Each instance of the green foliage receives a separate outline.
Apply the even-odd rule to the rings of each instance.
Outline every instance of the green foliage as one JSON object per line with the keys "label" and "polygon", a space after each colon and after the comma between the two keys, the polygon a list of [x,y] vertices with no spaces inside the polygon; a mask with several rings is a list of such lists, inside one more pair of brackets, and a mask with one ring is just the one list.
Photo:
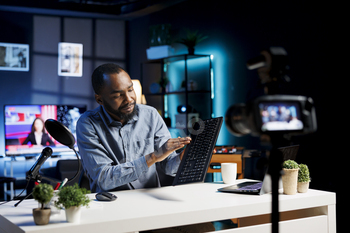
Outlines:
{"label": "green foliage", "polygon": [[309,171],[308,166],[304,164],[300,164],[299,166],[298,177],[298,182],[310,182],[311,180]]}
{"label": "green foliage", "polygon": [[160,78],[158,82],[158,83],[162,88],[166,88],[166,86],[169,82],[169,81],[168,77],[164,76],[166,77],[163,77],[163,79]]}
{"label": "green foliage", "polygon": [[199,43],[200,42],[208,38],[208,36],[204,36],[204,35],[198,33],[198,30],[193,32],[189,30],[187,30],[187,34],[186,37],[179,40],[178,43],[181,43],[187,46],[188,47],[193,47]]}
{"label": "green foliage", "polygon": [[32,194],[34,199],[38,201],[41,205],[41,209],[44,209],[44,204],[48,203],[51,199],[53,196],[53,191],[54,191],[52,186],[48,184],[44,183],[40,183],[40,184],[35,186]]}
{"label": "green foliage", "polygon": [[149,27],[149,42],[150,46],[171,45],[170,31],[171,33],[171,24],[160,24],[158,25],[153,25]]}
{"label": "green foliage", "polygon": [[298,169],[298,165],[295,161],[291,160],[287,160],[286,162],[285,160],[282,167],[285,169]]}
{"label": "green foliage", "polygon": [[76,183],[72,186],[66,186],[62,188],[58,194],[58,201],[55,201],[55,206],[58,208],[63,208],[67,209],[73,206],[88,206],[90,202],[90,200],[87,196],[86,194],[90,192],[84,188],[80,188],[78,184]]}

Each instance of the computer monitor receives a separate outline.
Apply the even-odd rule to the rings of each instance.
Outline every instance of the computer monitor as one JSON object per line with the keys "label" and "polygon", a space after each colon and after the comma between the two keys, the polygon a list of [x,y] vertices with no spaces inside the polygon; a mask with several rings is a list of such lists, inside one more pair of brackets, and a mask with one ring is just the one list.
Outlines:
{"label": "computer monitor", "polygon": [[[58,142],[48,134],[46,130],[42,131],[41,137],[39,137],[34,133],[35,129],[40,128],[40,124],[44,122],[48,119],[54,119],[64,124],[72,133],[76,137],[76,124],[79,118],[87,109],[86,105],[4,105],[5,153],[6,156],[11,156],[32,154],[36,154],[40,153],[44,147],[49,146],[53,149],[53,152],[70,152],[71,150]],[[41,142],[35,142],[41,139]]]}

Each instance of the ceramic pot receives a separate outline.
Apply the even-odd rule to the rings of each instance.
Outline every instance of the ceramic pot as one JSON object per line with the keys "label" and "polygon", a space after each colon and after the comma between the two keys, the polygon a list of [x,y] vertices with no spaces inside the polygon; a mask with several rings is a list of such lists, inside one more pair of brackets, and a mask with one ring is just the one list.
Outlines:
{"label": "ceramic pot", "polygon": [[194,47],[189,47],[187,48],[188,50],[188,54],[190,55],[194,55],[195,49]]}
{"label": "ceramic pot", "polygon": [[299,169],[283,169],[284,173],[284,174],[282,177],[283,189],[283,193],[288,195],[292,195],[296,194],[297,190],[298,172]]}
{"label": "ceramic pot", "polygon": [[38,208],[34,208],[32,212],[33,212],[33,216],[35,224],[38,225],[44,225],[48,224],[50,219],[51,209],[49,208],[43,208],[45,209]]}
{"label": "ceramic pot", "polygon": [[81,206],[75,207],[77,206],[72,206],[74,207],[71,207],[65,210],[66,216],[66,220],[71,223],[78,223],[80,222],[81,210]]}
{"label": "ceramic pot", "polygon": [[300,193],[306,193],[308,190],[309,186],[309,182],[298,182],[297,187],[297,191]]}

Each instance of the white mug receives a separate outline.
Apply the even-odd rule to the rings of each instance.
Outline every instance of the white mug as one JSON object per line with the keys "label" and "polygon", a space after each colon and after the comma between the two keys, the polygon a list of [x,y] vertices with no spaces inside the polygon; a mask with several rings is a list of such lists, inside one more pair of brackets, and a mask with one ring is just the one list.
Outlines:
{"label": "white mug", "polygon": [[234,184],[236,182],[237,172],[237,163],[221,163],[221,171],[223,182],[226,184]]}

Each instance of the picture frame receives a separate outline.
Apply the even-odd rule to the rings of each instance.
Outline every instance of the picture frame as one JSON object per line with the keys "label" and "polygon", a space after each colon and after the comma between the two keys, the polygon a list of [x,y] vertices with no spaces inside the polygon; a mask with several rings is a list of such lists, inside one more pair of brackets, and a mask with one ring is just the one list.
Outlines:
{"label": "picture frame", "polygon": [[27,44],[8,43],[4,43],[0,42],[0,72],[1,70],[8,71],[29,71],[29,45]]}
{"label": "picture frame", "polygon": [[61,76],[65,76],[82,77],[83,55],[83,44],[78,43],[74,43],[60,42],[58,45],[58,75]]}

